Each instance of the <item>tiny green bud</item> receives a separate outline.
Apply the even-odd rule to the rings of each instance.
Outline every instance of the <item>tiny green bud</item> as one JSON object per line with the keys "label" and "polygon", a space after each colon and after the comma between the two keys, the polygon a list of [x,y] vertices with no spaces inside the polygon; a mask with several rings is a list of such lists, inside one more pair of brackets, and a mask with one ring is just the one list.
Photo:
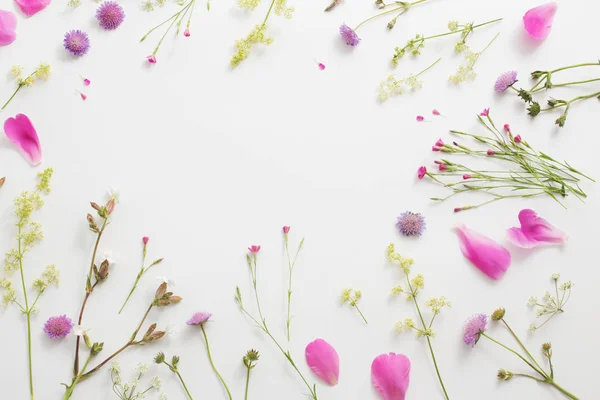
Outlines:
{"label": "tiny green bud", "polygon": [[165,358],[165,354],[162,352],[160,352],[155,356],[154,361],[155,363],[160,364],[164,362]]}
{"label": "tiny green bud", "polygon": [[97,343],[99,342],[97,342],[93,344],[91,348],[91,355],[94,356],[101,352],[103,349],[103,342]]}
{"label": "tiny green bud", "polygon": [[389,30],[393,29],[396,23],[397,19],[398,18],[395,18],[391,20],[387,25],[388,30]]}
{"label": "tiny green bud", "polygon": [[560,127],[564,127],[566,120],[566,115],[564,114],[556,120],[555,123],[557,125]]}
{"label": "tiny green bud", "polygon": [[547,342],[542,345],[542,349],[546,352],[547,352],[552,348],[551,343]]}
{"label": "tiny green bud", "polygon": [[528,116],[529,115],[533,117],[537,116],[540,112],[541,110],[540,106],[538,102],[534,102],[527,108],[528,112]]}
{"label": "tiny green bud", "polygon": [[500,369],[497,374],[498,379],[507,381],[511,379],[514,375],[515,374],[511,372],[503,369]]}
{"label": "tiny green bud", "polygon": [[172,365],[176,368],[180,359],[178,356],[173,356],[172,359]]}
{"label": "tiny green bud", "polygon": [[88,332],[84,332],[83,334],[84,342],[89,349],[92,349],[92,344],[90,339],[87,333]]}
{"label": "tiny green bud", "polygon": [[492,320],[497,321],[501,320],[504,317],[505,313],[505,309],[501,307],[497,309],[492,313]]}

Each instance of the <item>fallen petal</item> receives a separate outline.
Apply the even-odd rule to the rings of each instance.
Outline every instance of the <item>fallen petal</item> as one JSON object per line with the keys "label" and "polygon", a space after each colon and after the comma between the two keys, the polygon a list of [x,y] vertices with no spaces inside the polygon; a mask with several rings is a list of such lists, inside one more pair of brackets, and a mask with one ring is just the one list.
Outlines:
{"label": "fallen petal", "polygon": [[307,345],[305,352],[306,360],[307,364],[316,375],[323,381],[332,386],[337,385],[339,378],[339,356],[335,349],[327,342],[321,339],[317,339]]}
{"label": "fallen petal", "polygon": [[402,354],[389,353],[380,355],[373,360],[371,367],[371,380],[373,385],[383,400],[404,400],[409,385],[411,364],[409,358]]}
{"label": "fallen petal", "polygon": [[455,228],[460,240],[460,247],[463,254],[474,265],[489,277],[495,280],[500,279],[508,269],[511,263],[511,256],[508,250],[493,240],[474,231],[462,225]]}
{"label": "fallen petal", "polygon": [[16,32],[17,20],[15,15],[11,11],[0,10],[0,46],[4,46],[8,45],[12,43],[16,40]]}
{"label": "fallen petal", "polygon": [[45,8],[50,4],[51,0],[15,0],[15,1],[21,10],[24,14],[30,17],[34,15]]}
{"label": "fallen petal", "polygon": [[536,39],[541,40],[545,39],[551,31],[553,20],[557,10],[557,2],[552,2],[531,9],[523,16],[523,20],[525,29],[529,34],[531,36]]}
{"label": "fallen petal", "polygon": [[510,242],[516,246],[523,248],[531,248],[552,245],[561,245],[567,242],[567,235],[549,223],[544,219],[538,216],[536,212],[530,209],[522,209],[519,214],[520,228],[516,227],[509,228],[507,231],[507,237]]}
{"label": "fallen petal", "polygon": [[42,160],[42,154],[39,139],[36,131],[29,118],[23,114],[17,114],[16,117],[7,119],[4,124],[4,130],[7,136],[20,150],[25,157],[34,165],[39,165]]}

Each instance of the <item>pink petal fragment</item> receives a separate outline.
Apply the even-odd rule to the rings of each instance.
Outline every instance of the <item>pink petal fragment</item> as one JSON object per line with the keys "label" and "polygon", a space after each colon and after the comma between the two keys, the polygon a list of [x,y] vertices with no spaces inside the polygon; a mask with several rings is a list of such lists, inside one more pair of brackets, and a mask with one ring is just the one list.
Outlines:
{"label": "pink petal fragment", "polygon": [[516,246],[523,248],[531,248],[552,245],[561,245],[567,242],[567,235],[553,226],[544,219],[538,216],[536,212],[530,209],[522,209],[519,214],[520,228],[514,227],[507,230],[507,237],[510,242]]}
{"label": "pink petal fragment", "polygon": [[317,339],[307,345],[305,352],[306,362],[313,372],[322,380],[331,386],[337,385],[339,378],[339,356],[335,349],[327,342],[321,339]]}
{"label": "pink petal fragment", "polygon": [[8,45],[12,43],[16,40],[16,32],[17,20],[15,15],[11,11],[0,10],[0,46],[4,46]]}
{"label": "pink petal fragment", "polygon": [[461,224],[455,229],[459,237],[461,250],[464,256],[474,265],[489,277],[495,280],[500,279],[508,269],[511,263],[511,256],[508,250],[493,240],[474,231]]}
{"label": "pink petal fragment", "polygon": [[553,20],[557,10],[557,2],[552,2],[530,9],[523,17],[524,26],[529,35],[536,39],[541,40],[545,39],[551,31]]}
{"label": "pink petal fragment", "polygon": [[7,119],[4,124],[4,130],[7,136],[14,144],[18,146],[23,155],[34,165],[39,165],[42,160],[42,154],[39,139],[36,131],[29,118],[23,114],[17,114],[16,117]]}
{"label": "pink petal fragment", "polygon": [[30,17],[34,15],[45,8],[50,4],[51,0],[14,0],[20,8],[22,12],[26,15]]}
{"label": "pink petal fragment", "polygon": [[372,363],[371,368],[371,380],[373,385],[383,400],[404,400],[409,385],[411,364],[409,358],[402,354],[389,353],[377,356]]}

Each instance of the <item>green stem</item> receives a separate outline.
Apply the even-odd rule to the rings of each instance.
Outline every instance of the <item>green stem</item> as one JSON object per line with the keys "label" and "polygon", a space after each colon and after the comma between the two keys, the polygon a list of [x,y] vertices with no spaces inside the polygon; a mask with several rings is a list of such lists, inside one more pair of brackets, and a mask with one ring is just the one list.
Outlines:
{"label": "green stem", "polygon": [[365,323],[365,324],[369,324],[368,323],[365,317],[357,305],[355,304],[354,306],[362,318]]}
{"label": "green stem", "polygon": [[569,66],[563,67],[550,71],[550,73],[553,73],[569,69],[581,67],[590,66],[600,66],[600,64],[599,62],[596,62],[592,63],[585,63],[577,64]]}
{"label": "green stem", "polygon": [[142,265],[142,269],[138,274],[135,281],[133,286],[128,295],[125,301],[119,311],[118,314],[122,314],[121,313],[130,299],[135,290],[140,279],[145,271],[144,272],[144,268]]}
{"label": "green stem", "polygon": [[[287,320],[286,325],[288,343],[290,340],[290,335],[291,313],[291,306],[292,284],[293,266],[291,263],[289,251],[288,240],[286,233],[285,241],[285,245],[286,253],[288,261],[289,275],[288,285],[287,300]],[[249,369],[248,374],[249,376]]]}
{"label": "green stem", "polygon": [[[600,81],[600,78],[595,78],[593,79],[586,80],[580,81],[576,81],[568,82],[557,84],[553,84],[552,83],[551,88],[557,87],[560,87],[572,85],[576,85],[588,83],[598,81]],[[540,91],[546,89],[545,85],[544,87],[540,87],[530,91],[531,93],[535,93]]]}
{"label": "green stem", "polygon": [[544,370],[539,364],[515,333],[510,327],[504,319],[501,319],[501,320],[508,330],[528,356],[535,364],[539,369],[539,370],[543,371],[543,376],[548,377]]}
{"label": "green stem", "polygon": [[547,382],[543,379],[537,378],[533,376],[526,374],[525,374],[516,373],[512,375],[515,376],[524,377],[535,380],[542,383],[546,383]]}
{"label": "green stem", "polygon": [[4,110],[4,109],[12,100],[24,85],[20,84],[19,84],[17,88],[12,95],[6,102],[2,107],[0,110]]}
{"label": "green stem", "polygon": [[440,60],[441,62],[441,58],[438,58],[435,62],[417,74],[416,73],[415,77],[419,76],[427,71],[437,64]]}
{"label": "green stem", "polygon": [[248,398],[249,385],[250,375],[250,368],[247,368],[247,372],[245,388],[245,393],[244,400],[247,400]]}
{"label": "green stem", "polygon": [[263,28],[265,26],[267,21],[274,6],[276,0],[273,0],[271,3],[267,13],[264,20],[262,24]]}
{"label": "green stem", "polygon": [[485,333],[481,333],[481,335],[487,338],[493,342],[504,348],[514,354],[518,357],[535,371],[539,374],[545,379],[549,379],[548,378],[543,372],[539,370],[519,353],[498,341],[494,339]]}
{"label": "green stem", "polygon": [[169,367],[178,377],[187,395],[190,400],[194,400],[193,399],[181,375],[177,369],[172,366],[172,365],[165,361],[162,362]]}
{"label": "green stem", "polygon": [[200,324],[201,328],[205,341],[207,352],[208,357],[212,368],[213,370],[216,374],[223,385],[227,393],[230,400],[232,400],[232,396],[228,387],[226,383],[221,375],[218,371],[213,361],[211,354],[208,340],[207,335],[204,328],[204,324]]}
{"label": "green stem", "polygon": [[548,383],[553,386],[557,389],[562,393],[568,397],[574,400],[578,400],[578,397],[577,397],[562,387],[552,380],[548,382]]}
{"label": "green stem", "polygon": [[393,13],[400,10],[405,10],[402,12],[405,12],[411,7],[420,3],[422,3],[426,1],[427,0],[419,0],[412,3],[405,5],[380,13],[368,18],[357,25],[354,29],[355,33],[358,29],[358,28],[367,22],[374,19],[387,14]]}
{"label": "green stem", "polygon": [[34,391],[32,365],[32,355],[31,332],[31,310],[29,307],[27,292],[23,267],[23,260],[22,231],[23,221],[21,220],[18,225],[18,242],[19,264],[19,268],[24,299],[27,322],[27,329],[28,347],[27,345],[28,359],[29,381],[30,396],[32,400],[34,399]]}

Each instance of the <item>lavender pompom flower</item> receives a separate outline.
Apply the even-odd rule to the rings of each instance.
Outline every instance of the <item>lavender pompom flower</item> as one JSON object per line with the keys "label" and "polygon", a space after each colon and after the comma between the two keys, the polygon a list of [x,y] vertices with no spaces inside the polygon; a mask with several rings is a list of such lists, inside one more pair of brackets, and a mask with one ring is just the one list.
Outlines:
{"label": "lavender pompom flower", "polygon": [[466,321],[463,331],[463,335],[464,343],[473,347],[479,340],[482,334],[486,331],[487,327],[488,317],[486,314],[475,314]]}
{"label": "lavender pompom flower", "polygon": [[187,321],[187,325],[202,325],[209,320],[212,316],[212,314],[204,312],[198,312],[194,314],[193,314],[191,318]]}
{"label": "lavender pompom flower", "polygon": [[71,319],[65,315],[50,317],[45,324],[43,329],[47,336],[52,339],[57,338],[63,338],[67,336],[71,331],[73,327],[73,323]]}
{"label": "lavender pompom flower", "polygon": [[96,13],[96,18],[103,29],[108,30],[113,30],[119,27],[125,18],[125,14],[121,6],[117,3],[113,1],[106,1],[99,6]]}
{"label": "lavender pompom flower", "polygon": [[496,81],[494,87],[496,92],[503,92],[513,85],[517,80],[517,71],[508,71],[499,76]]}
{"label": "lavender pompom flower", "polygon": [[398,221],[396,225],[400,233],[406,236],[420,236],[423,232],[426,226],[424,217],[419,213],[408,212],[404,212],[398,217]]}
{"label": "lavender pompom flower", "polygon": [[340,26],[339,31],[341,36],[344,40],[347,45],[351,46],[355,46],[359,44],[360,40],[358,36],[355,31],[345,24],[344,24]]}
{"label": "lavender pompom flower", "polygon": [[72,30],[66,33],[64,39],[64,46],[66,50],[75,56],[81,56],[87,53],[90,47],[90,42],[87,33],[83,32],[79,30]]}

